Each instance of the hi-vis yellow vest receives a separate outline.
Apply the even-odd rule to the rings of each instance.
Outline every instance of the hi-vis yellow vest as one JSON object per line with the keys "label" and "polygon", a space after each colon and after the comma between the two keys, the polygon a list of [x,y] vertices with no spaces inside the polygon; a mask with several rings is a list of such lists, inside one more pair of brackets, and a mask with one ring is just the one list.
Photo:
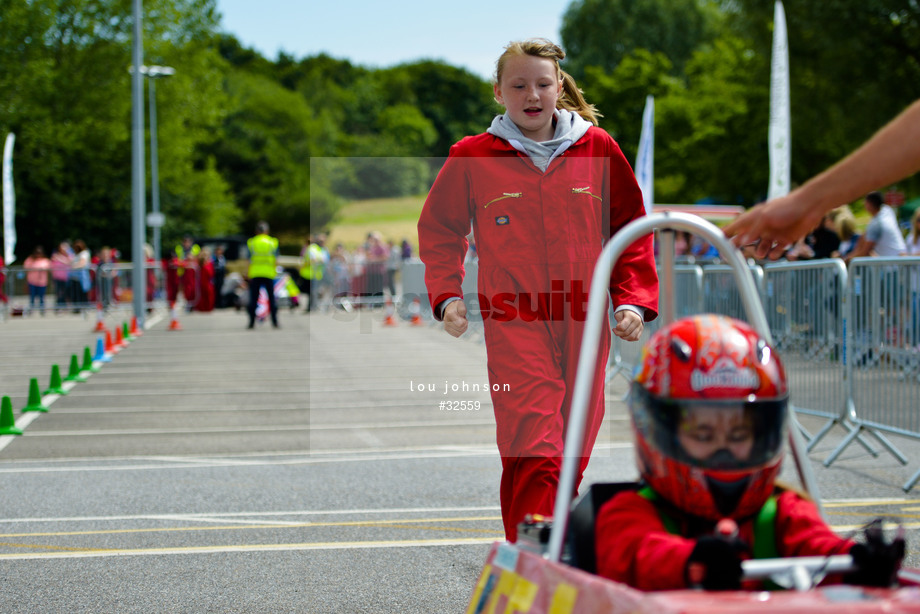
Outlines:
{"label": "hi-vis yellow vest", "polygon": [[[188,255],[188,259],[196,260],[201,250],[199,244],[193,244]],[[175,250],[177,261],[186,261],[186,257],[183,245],[181,244],[176,246]],[[184,267],[178,267],[177,272],[179,276],[183,275],[185,270]]]}
{"label": "hi-vis yellow vest", "polygon": [[248,240],[247,244],[250,255],[250,262],[248,273],[249,278],[263,278],[274,279],[276,272],[276,255],[278,248],[278,240],[265,234],[260,234]]}
{"label": "hi-vis yellow vest", "polygon": [[322,247],[312,242],[307,249],[299,272],[302,278],[310,280],[321,280],[323,277],[323,258]]}

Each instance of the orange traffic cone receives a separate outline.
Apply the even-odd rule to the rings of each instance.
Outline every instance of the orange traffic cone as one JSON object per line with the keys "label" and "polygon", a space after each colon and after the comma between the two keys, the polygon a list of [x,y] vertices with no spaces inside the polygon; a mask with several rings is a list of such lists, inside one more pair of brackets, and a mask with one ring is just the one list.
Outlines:
{"label": "orange traffic cone", "polygon": [[107,355],[117,354],[121,350],[121,346],[116,345],[113,341],[110,330],[106,330],[105,333],[106,337],[105,344],[105,351]]}
{"label": "orange traffic cone", "polygon": [[128,341],[122,337],[122,329],[118,327],[115,327],[116,335],[114,344],[116,347],[123,348],[127,347]]}
{"label": "orange traffic cone", "polygon": [[385,317],[383,322],[384,326],[397,326],[396,320],[394,316],[394,309],[393,304],[391,298],[387,298],[385,306]]}
{"label": "orange traffic cone", "polygon": [[93,332],[102,332],[106,330],[106,325],[105,327],[104,321],[103,308],[101,303],[97,303],[97,321]]}
{"label": "orange traffic cone", "polygon": [[144,332],[138,327],[137,320],[137,316],[132,316],[131,324],[130,329],[130,334],[135,337],[141,336]]}
{"label": "orange traffic cone", "polygon": [[177,331],[182,330],[182,328],[177,317],[177,313],[174,302],[170,310],[170,315],[171,319],[167,330],[173,331]]}
{"label": "orange traffic cone", "polygon": [[414,326],[423,326],[424,324],[421,315],[420,299],[415,297],[410,308],[411,315],[411,324]]}

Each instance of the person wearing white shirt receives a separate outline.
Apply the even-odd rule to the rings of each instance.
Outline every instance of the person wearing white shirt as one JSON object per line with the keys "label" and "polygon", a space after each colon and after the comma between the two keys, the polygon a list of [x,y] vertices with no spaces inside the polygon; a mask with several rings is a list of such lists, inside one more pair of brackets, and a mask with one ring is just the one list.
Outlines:
{"label": "person wearing white shirt", "polygon": [[885,204],[880,192],[871,192],[865,198],[865,208],[872,218],[854,250],[843,259],[848,263],[854,258],[870,255],[874,252],[879,257],[895,257],[904,253],[906,249],[904,239],[897,222],[896,216],[893,210]]}

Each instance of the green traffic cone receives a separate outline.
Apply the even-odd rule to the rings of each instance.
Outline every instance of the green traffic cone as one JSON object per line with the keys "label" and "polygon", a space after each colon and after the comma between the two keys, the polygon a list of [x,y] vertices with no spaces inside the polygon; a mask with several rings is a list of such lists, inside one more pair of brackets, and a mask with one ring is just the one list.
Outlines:
{"label": "green traffic cone", "polygon": [[39,391],[38,378],[30,378],[30,385],[28,401],[27,405],[22,410],[22,412],[34,411],[47,412],[48,408],[42,404],[41,396]]}
{"label": "green traffic cone", "polygon": [[83,359],[83,363],[81,367],[81,373],[95,373],[100,371],[100,368],[93,364],[93,359],[92,354],[90,349],[87,345],[84,349]]}
{"label": "green traffic cone", "polygon": [[129,330],[129,326],[127,322],[124,322],[122,327],[123,339],[128,340],[126,341],[131,341],[136,340],[134,336],[130,334]]}
{"label": "green traffic cone", "polygon": [[0,435],[22,435],[23,431],[15,426],[15,421],[10,397],[6,396],[2,396],[2,404],[0,404]]}
{"label": "green traffic cone", "polygon": [[67,391],[63,389],[59,366],[55,364],[52,366],[50,380],[50,384],[49,388],[45,390],[43,394],[47,395],[49,394],[66,395]]}
{"label": "green traffic cone", "polygon": [[69,366],[68,375],[64,379],[64,381],[79,382],[83,382],[87,381],[85,377],[81,375],[78,359],[76,354],[72,354]]}

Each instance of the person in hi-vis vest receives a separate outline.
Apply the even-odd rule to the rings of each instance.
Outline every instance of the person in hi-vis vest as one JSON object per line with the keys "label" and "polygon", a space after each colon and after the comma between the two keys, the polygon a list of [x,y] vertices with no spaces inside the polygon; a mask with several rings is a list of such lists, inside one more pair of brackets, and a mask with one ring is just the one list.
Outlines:
{"label": "person in hi-vis vest", "polygon": [[254,327],[260,290],[264,288],[267,294],[271,319],[273,327],[278,328],[277,305],[274,294],[273,282],[276,272],[276,260],[279,253],[278,240],[268,235],[269,225],[263,221],[259,221],[256,226],[256,235],[248,240],[247,245],[249,252],[249,267],[248,271],[249,285],[249,302],[248,306],[249,322],[248,326],[249,330]]}

